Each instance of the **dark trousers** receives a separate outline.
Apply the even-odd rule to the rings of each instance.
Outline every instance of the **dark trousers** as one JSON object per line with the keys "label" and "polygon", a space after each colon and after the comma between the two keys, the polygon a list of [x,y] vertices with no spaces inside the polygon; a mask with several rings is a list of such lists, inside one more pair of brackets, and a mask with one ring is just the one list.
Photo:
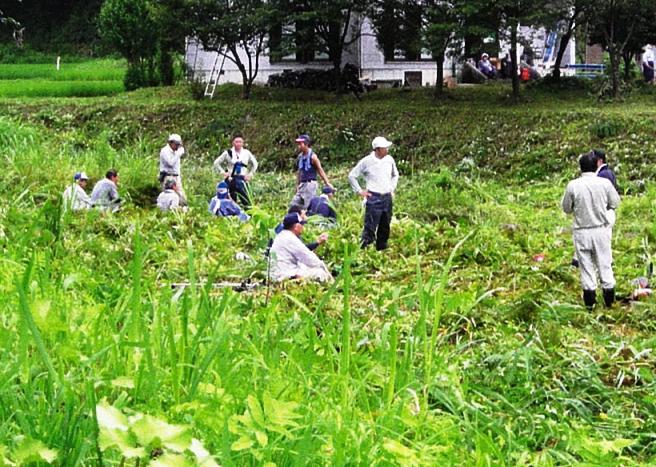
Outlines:
{"label": "dark trousers", "polygon": [[371,195],[367,200],[365,210],[364,227],[361,240],[361,247],[364,248],[375,241],[377,251],[386,249],[390,233],[390,225],[392,217],[393,206],[391,193],[383,195],[371,193]]}
{"label": "dark trousers", "polygon": [[239,176],[233,176],[229,184],[229,191],[231,198],[241,206],[241,207],[246,210],[251,208],[250,192],[248,184],[243,177]]}

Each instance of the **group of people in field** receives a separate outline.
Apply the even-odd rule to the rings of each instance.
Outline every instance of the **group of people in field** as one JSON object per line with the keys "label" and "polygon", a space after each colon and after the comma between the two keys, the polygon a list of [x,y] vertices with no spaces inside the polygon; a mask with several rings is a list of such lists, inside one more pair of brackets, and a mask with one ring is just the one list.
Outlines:
{"label": "group of people in field", "polygon": [[[294,139],[298,149],[296,164],[296,186],[295,193],[287,208],[287,213],[275,230],[276,236],[270,243],[267,253],[271,261],[271,275],[274,280],[301,279],[332,281],[333,277],[323,261],[315,253],[316,248],[328,240],[328,233],[322,233],[314,242],[306,244],[300,239],[309,215],[323,218],[321,224],[331,228],[337,225],[337,215],[333,203],[335,190],[312,147],[310,135],[303,134]],[[399,175],[394,159],[389,155],[390,141],[383,137],[375,137],[372,142],[372,152],[360,160],[347,176],[350,186],[365,202],[364,225],[361,240],[362,249],[374,243],[378,251],[388,247],[393,206],[392,199],[398,183]],[[208,210],[213,215],[221,217],[234,216],[244,222],[249,220],[248,212],[252,205],[252,193],[250,184],[258,168],[257,158],[246,148],[243,135],[237,134],[232,137],[232,147],[221,153],[213,163],[213,168],[220,178],[215,195],[209,202]],[[188,205],[181,174],[181,161],[186,153],[179,134],[171,134],[160,152],[159,165],[159,181],[162,189],[157,199],[157,207],[163,211],[184,210]],[[72,210],[96,208],[115,211],[119,209],[121,202],[118,192],[118,173],[112,169],[95,186],[91,196],[86,194],[87,176],[83,171],[75,174],[73,183],[63,194],[65,206]],[[319,179],[323,184],[320,190]]]}
{"label": "group of people in field", "polygon": [[[609,307],[615,302],[615,279],[613,273],[611,239],[616,217],[615,212],[620,202],[615,175],[606,163],[604,151],[594,150],[579,157],[581,176],[569,183],[561,201],[563,212],[574,215],[572,229],[575,254],[572,265],[579,268],[584,304],[590,308],[595,305],[597,284],[600,280],[604,304]],[[329,227],[336,226],[337,215],[333,203],[335,189],[315,152],[309,135],[303,134],[295,138],[297,148],[295,193],[287,208],[287,213],[275,230],[275,237],[269,244],[267,254],[271,262],[271,275],[274,280],[301,279],[332,281],[333,277],[323,261],[316,255],[315,250],[328,239],[328,233],[323,233],[313,242],[306,244],[301,239],[309,215],[321,216]],[[393,198],[400,177],[394,160],[388,153],[393,143],[380,135],[372,140],[372,151],[354,166],[347,177],[352,190],[364,200],[365,208],[361,248],[374,244],[377,250],[387,249],[393,212]],[[213,167],[220,179],[216,187],[216,194],[209,202],[208,210],[213,215],[223,217],[235,216],[242,221],[248,221],[252,200],[251,182],[258,168],[257,158],[246,148],[243,136],[238,134],[232,137],[232,147],[221,153],[214,162]],[[161,190],[156,205],[163,211],[186,209],[187,201],[181,177],[181,160],[186,153],[179,134],[171,134],[160,152],[159,179]],[[74,174],[74,182],[63,194],[65,207],[74,210],[94,208],[113,211],[120,207],[121,201],[118,191],[119,174],[112,168],[95,185],[90,196],[85,191],[89,178],[83,171]],[[319,181],[324,185],[319,189]]]}

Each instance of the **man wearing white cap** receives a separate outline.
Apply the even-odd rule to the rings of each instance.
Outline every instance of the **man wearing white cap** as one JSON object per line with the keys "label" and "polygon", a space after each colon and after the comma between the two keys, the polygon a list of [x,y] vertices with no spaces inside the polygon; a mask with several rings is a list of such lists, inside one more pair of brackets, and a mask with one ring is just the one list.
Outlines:
{"label": "man wearing white cap", "polygon": [[91,200],[85,189],[88,182],[88,176],[83,172],[77,172],[74,176],[74,183],[66,188],[62,196],[64,203],[64,209],[69,209],[76,211],[91,208]]}
{"label": "man wearing white cap", "polygon": [[[394,159],[388,154],[388,150],[392,143],[383,137],[376,137],[372,142],[373,152],[359,161],[349,174],[348,179],[353,190],[366,200],[364,224],[361,241],[361,247],[364,248],[375,241],[377,250],[386,250],[389,237],[393,207],[392,198],[398,184],[399,174]],[[366,185],[365,190],[361,188],[358,178],[364,178]]]}
{"label": "man wearing white cap", "polygon": [[181,180],[180,161],[185,154],[185,150],[182,144],[182,140],[180,135],[174,133],[169,136],[167,143],[160,151],[160,170],[159,179],[162,191],[165,189],[165,182],[167,178],[174,178],[180,195],[182,199],[186,199]]}

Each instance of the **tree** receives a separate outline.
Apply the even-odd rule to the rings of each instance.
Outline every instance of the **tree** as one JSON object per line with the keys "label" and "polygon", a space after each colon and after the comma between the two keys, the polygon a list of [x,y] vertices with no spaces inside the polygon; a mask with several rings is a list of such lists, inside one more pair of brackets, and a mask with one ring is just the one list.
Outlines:
{"label": "tree", "polygon": [[253,85],[259,71],[260,57],[266,46],[266,39],[272,24],[278,22],[281,11],[274,2],[262,0],[188,0],[186,11],[188,31],[201,42],[205,50],[214,51],[225,54],[225,57],[236,65],[242,76],[242,97],[246,99],[250,97]]}
{"label": "tree", "polygon": [[157,47],[157,63],[160,82],[165,85],[170,85],[174,84],[175,78],[173,57],[176,52],[183,52],[184,48],[185,34],[185,28],[180,26],[179,18],[183,17],[185,12],[185,4],[184,0],[159,0],[154,2],[151,8],[152,16],[158,32]]}
{"label": "tree", "polygon": [[156,51],[156,41],[153,41],[153,33],[156,29],[156,25],[151,16],[147,0],[106,0],[101,9],[99,17],[99,31],[103,39],[115,50],[125,57],[128,63],[128,68],[125,79],[126,89],[131,90],[146,85],[155,84],[154,71],[154,62]]}
{"label": "tree", "polygon": [[463,23],[463,17],[456,1],[434,0],[424,0],[422,5],[424,13],[424,39],[426,47],[430,50],[435,61],[437,74],[435,89],[435,96],[438,97],[442,95],[443,91],[444,67],[444,61],[447,50],[452,46],[458,33],[462,31]]}
{"label": "tree", "polygon": [[343,53],[346,47],[360,39],[361,29],[360,21],[372,0],[292,0],[291,4],[296,6],[295,19],[309,22],[313,25],[316,36],[320,39],[320,45],[324,48],[333,67],[334,79],[338,91],[343,91],[341,75]]}
{"label": "tree", "polygon": [[599,0],[589,16],[589,22],[591,29],[590,42],[601,44],[608,52],[610,60],[610,69],[609,73],[611,84],[611,97],[618,97],[620,93],[620,64],[624,55],[634,51],[640,42],[645,44],[654,39],[654,22],[656,18],[656,12],[653,5],[652,0]]}

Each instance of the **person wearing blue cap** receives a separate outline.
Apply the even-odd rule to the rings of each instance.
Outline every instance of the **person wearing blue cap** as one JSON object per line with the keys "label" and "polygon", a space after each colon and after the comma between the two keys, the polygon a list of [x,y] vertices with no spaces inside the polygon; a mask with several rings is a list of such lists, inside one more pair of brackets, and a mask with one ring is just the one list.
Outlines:
{"label": "person wearing blue cap", "polygon": [[77,172],[73,178],[74,183],[67,187],[62,196],[64,203],[64,209],[70,209],[74,211],[77,211],[91,208],[91,199],[85,190],[88,182],[88,176],[83,172]]}
{"label": "person wearing blue cap", "polygon": [[[372,142],[373,151],[367,156],[361,159],[349,174],[348,179],[353,190],[365,200],[365,211],[364,226],[361,239],[361,247],[364,248],[375,241],[377,251],[387,249],[393,209],[392,199],[398,183],[399,175],[394,159],[388,153],[389,148],[393,143],[385,138],[378,136]],[[363,190],[358,181],[360,177],[365,178],[366,186]]]}
{"label": "person wearing blue cap", "polygon": [[304,228],[298,213],[286,214],[283,220],[283,231],[275,237],[270,252],[273,262],[271,277],[278,282],[288,279],[306,279],[324,282],[331,282],[333,278],[325,264],[318,256],[304,245],[300,238]]}
{"label": "person wearing blue cap", "polygon": [[322,194],[318,196],[313,197],[308,208],[308,216],[313,216],[317,215],[334,222],[336,221],[337,217],[336,213],[332,205],[332,199],[334,198],[335,188],[326,185],[322,190]]}
{"label": "person wearing blue cap", "polygon": [[325,185],[332,188],[328,178],[323,169],[320,161],[318,157],[313,151],[311,147],[312,143],[310,136],[306,134],[301,134],[295,141],[299,150],[299,154],[297,160],[297,171],[296,192],[289,206],[299,206],[306,210],[317,191],[318,185],[317,180],[317,176],[321,177]]}
{"label": "person wearing blue cap", "polygon": [[228,184],[223,181],[218,183],[216,189],[216,194],[210,201],[208,210],[212,214],[219,217],[228,217],[233,216],[237,217],[240,221],[245,222],[251,218],[248,215],[242,211],[238,204],[233,201],[230,197]]}

